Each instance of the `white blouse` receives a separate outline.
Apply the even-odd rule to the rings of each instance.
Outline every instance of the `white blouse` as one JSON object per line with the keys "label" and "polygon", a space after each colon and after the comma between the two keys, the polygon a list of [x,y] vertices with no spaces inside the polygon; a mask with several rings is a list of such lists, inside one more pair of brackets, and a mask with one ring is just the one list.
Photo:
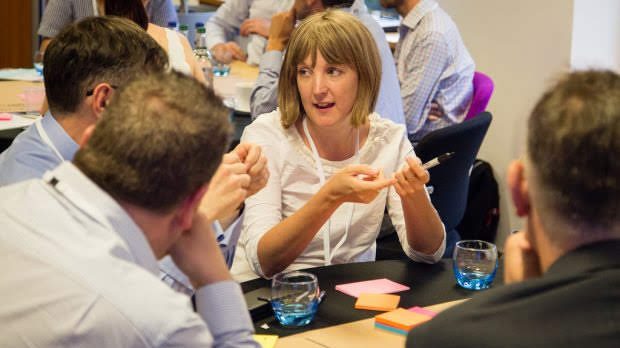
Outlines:
{"label": "white blouse", "polygon": [[[294,126],[284,130],[280,122],[280,114],[277,110],[259,117],[245,129],[241,140],[260,145],[268,161],[270,176],[266,187],[246,200],[245,214],[238,252],[243,253],[252,270],[259,275],[264,276],[257,255],[258,242],[265,233],[284,219],[294,214],[320,189],[319,177],[311,150],[305,145],[302,138]],[[404,251],[414,261],[429,263],[437,262],[443,254],[445,247],[445,230],[443,243],[431,256],[412,249],[407,241],[405,225],[400,197],[392,186],[381,191],[375,199],[368,204],[354,203],[353,215],[347,238],[344,243],[333,256],[332,264],[369,261],[375,260],[375,241],[377,237],[386,205]],[[405,128],[374,113],[369,116],[370,128],[367,140],[359,150],[359,162],[384,171],[385,177],[391,177],[405,162],[405,157],[414,151],[405,134]],[[323,242],[323,229],[327,228],[326,222],[304,251],[286,270],[306,268],[324,265]],[[344,203],[334,212],[331,218],[330,245],[332,249],[344,235],[345,225],[350,216],[352,203]],[[335,172],[348,165],[355,164],[355,156],[342,161],[332,161],[321,159],[327,181]],[[242,258],[238,257],[234,262],[242,262]],[[245,268],[235,264],[236,269]]]}

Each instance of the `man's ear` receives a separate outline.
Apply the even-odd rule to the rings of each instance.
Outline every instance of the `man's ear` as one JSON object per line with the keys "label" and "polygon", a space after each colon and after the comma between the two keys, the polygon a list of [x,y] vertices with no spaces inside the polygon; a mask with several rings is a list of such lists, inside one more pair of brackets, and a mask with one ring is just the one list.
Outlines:
{"label": "man's ear", "polygon": [[208,188],[208,184],[205,184],[192,194],[185,198],[177,209],[175,216],[175,222],[183,231],[188,230],[192,227],[194,216]]}
{"label": "man's ear", "polygon": [[528,183],[525,177],[525,166],[521,160],[515,160],[509,165],[507,181],[511,192],[513,204],[515,205],[517,215],[521,217],[529,216],[530,212],[530,199],[528,187]]}
{"label": "man's ear", "polygon": [[93,100],[91,108],[93,113],[97,119],[100,119],[101,115],[105,109],[114,90],[114,89],[110,84],[106,83],[99,83],[93,90]]}
{"label": "man's ear", "polygon": [[81,148],[85,147],[85,146],[91,137],[93,133],[95,128],[95,124],[88,126],[84,132],[83,133],[79,142],[80,149]]}

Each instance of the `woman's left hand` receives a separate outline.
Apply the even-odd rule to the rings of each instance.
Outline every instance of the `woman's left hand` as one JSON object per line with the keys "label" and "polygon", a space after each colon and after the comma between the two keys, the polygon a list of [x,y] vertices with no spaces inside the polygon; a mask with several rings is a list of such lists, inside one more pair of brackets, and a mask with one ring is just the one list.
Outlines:
{"label": "woman's left hand", "polygon": [[410,197],[425,191],[425,184],[429,182],[430,177],[428,171],[422,167],[422,163],[420,159],[414,156],[412,157],[407,157],[406,162],[400,170],[394,174],[396,181],[394,185],[396,191],[402,198]]}

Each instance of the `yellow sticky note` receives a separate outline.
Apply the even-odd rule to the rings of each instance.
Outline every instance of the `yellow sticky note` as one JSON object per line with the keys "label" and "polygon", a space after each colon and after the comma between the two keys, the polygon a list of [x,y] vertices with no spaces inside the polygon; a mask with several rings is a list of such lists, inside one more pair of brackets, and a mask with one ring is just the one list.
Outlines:
{"label": "yellow sticky note", "polygon": [[261,346],[263,348],[274,348],[278,337],[277,335],[260,335],[257,334],[253,335],[254,340],[258,342]]}
{"label": "yellow sticky note", "polygon": [[400,295],[384,294],[367,293],[363,293],[359,295],[357,300],[355,304],[355,309],[361,309],[381,311],[389,311],[397,308],[400,300]]}

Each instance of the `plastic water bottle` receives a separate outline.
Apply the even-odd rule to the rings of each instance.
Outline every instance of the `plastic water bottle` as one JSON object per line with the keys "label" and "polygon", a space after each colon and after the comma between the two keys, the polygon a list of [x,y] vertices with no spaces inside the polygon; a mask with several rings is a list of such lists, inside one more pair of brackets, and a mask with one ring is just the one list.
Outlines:
{"label": "plastic water bottle", "polygon": [[203,73],[208,86],[213,88],[213,66],[211,62],[210,52],[207,48],[207,41],[206,31],[204,27],[198,27],[197,30],[197,42],[196,47],[194,50],[194,54],[197,62]]}
{"label": "plastic water bottle", "polygon": [[194,48],[198,47],[199,41],[199,35],[198,31],[200,27],[204,28],[205,26],[203,22],[196,22],[195,25],[194,35],[193,46]]}
{"label": "plastic water bottle", "polygon": [[167,25],[168,29],[170,29],[174,31],[178,31],[177,22],[173,21],[169,21]]}
{"label": "plastic water bottle", "polygon": [[187,38],[189,37],[189,29],[187,25],[183,24],[182,23],[179,27],[179,32]]}

